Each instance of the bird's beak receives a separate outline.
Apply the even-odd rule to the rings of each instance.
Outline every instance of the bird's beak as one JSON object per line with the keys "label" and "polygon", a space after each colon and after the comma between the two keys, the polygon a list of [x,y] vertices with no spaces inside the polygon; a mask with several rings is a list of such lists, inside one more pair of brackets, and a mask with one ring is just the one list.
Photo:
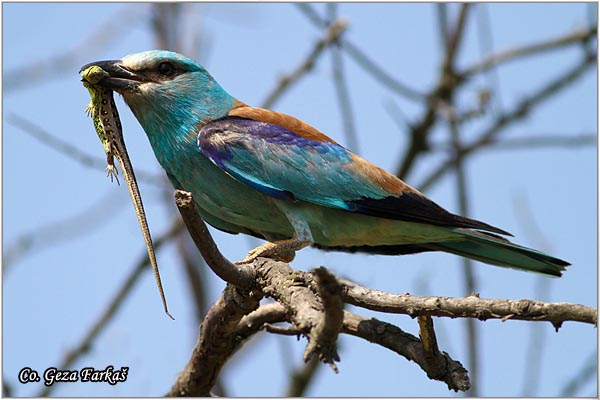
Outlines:
{"label": "bird's beak", "polygon": [[[80,73],[84,72],[82,75],[82,80],[94,84],[102,86],[118,92],[139,92],[139,84],[143,82],[142,76],[130,71],[123,66],[121,60],[108,60],[106,61],[99,61],[90,63],[85,65],[81,68]],[[100,74],[93,74],[94,78],[92,82],[91,76],[84,73],[91,67],[99,67],[103,72]]]}

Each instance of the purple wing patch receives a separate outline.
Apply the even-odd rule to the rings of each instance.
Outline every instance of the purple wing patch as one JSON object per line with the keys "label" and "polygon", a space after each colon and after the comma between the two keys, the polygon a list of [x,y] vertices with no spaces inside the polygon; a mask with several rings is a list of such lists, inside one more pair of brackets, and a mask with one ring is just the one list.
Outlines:
{"label": "purple wing patch", "polygon": [[[202,151],[218,165],[223,167],[222,161],[231,159],[232,153],[228,150],[228,146],[247,147],[248,140],[261,139],[273,144],[303,147],[311,147],[321,153],[333,153],[345,161],[350,161],[347,150],[335,143],[327,142],[318,142],[299,135],[281,126],[239,117],[227,117],[207,124],[203,127],[198,137],[198,145]],[[227,144],[214,138],[221,135],[228,135]]]}

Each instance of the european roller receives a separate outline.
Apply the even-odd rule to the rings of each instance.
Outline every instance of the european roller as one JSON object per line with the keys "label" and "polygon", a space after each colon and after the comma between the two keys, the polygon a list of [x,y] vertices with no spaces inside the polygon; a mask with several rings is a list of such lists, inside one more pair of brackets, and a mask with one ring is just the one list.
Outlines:
{"label": "european roller", "polygon": [[94,62],[83,67],[98,66],[108,73],[98,84],[120,93],[146,133],[157,159],[175,188],[191,192],[201,215],[213,227],[232,234],[243,233],[269,241],[248,254],[246,262],[260,256],[291,260],[296,251],[310,245],[327,250],[395,255],[434,251],[443,251],[494,265],[558,276],[569,263],[538,251],[514,244],[501,237],[510,233],[480,221],[452,214],[398,178],[348,150],[309,124],[286,114],[250,106],[232,96],[221,87],[205,68],[185,56],[169,51],[153,50],[127,56],[120,60]]}

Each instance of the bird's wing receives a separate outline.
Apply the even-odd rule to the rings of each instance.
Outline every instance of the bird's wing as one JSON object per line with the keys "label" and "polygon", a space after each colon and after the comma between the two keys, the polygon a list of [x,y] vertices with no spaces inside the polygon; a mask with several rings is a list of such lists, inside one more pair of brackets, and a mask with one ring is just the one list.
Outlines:
{"label": "bird's wing", "polygon": [[473,228],[505,234],[508,233],[481,222],[451,214],[394,176],[354,154],[306,123],[281,113],[249,107],[234,109],[233,116],[210,122],[202,127],[198,136],[198,145],[202,153],[216,165],[233,177],[272,197],[292,201],[300,200],[320,205],[378,217],[443,226]]}

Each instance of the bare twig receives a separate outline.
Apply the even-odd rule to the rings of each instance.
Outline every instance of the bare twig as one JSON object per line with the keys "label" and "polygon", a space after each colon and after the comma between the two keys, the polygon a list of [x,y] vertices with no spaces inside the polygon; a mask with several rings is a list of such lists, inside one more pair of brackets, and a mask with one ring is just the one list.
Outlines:
{"label": "bare twig", "polygon": [[293,72],[280,78],[278,83],[274,90],[273,89],[262,104],[262,108],[270,108],[279,98],[279,97],[303,76],[314,68],[315,63],[326,47],[339,40],[339,38],[346,29],[347,27],[347,23],[343,21],[333,21],[328,27],[326,32],[323,38],[316,42],[309,54]]}
{"label": "bare twig", "polygon": [[440,41],[442,44],[442,48],[444,52],[447,52],[448,47],[449,43],[448,44],[450,33],[448,23],[447,3],[440,2],[436,4],[437,10],[438,25],[440,36]]}
{"label": "bare twig", "polygon": [[[258,309],[243,317],[239,323],[236,333],[240,340],[245,341],[251,336],[268,324],[287,321],[289,320],[288,311],[283,305],[277,302],[261,305]],[[321,364],[317,357],[313,357],[299,370],[292,373],[291,379],[287,390],[286,397],[301,397],[305,392],[314,375]]]}
{"label": "bare twig", "polygon": [[236,335],[240,337],[241,340],[245,340],[255,333],[262,329],[266,324],[270,324],[288,321],[289,317],[288,310],[281,304],[277,302],[273,302],[261,306],[257,309],[246,315],[241,319],[236,330]]}
{"label": "bare twig", "polygon": [[[583,75],[596,62],[597,54],[586,54],[582,61],[532,94],[523,99],[511,110],[505,112],[498,116],[486,130],[481,133],[475,141],[462,147],[461,152],[463,156],[472,152],[482,147],[495,142],[497,136],[501,133],[510,125],[525,117],[537,106],[550,98],[556,93],[565,88],[571,83]],[[425,178],[421,184],[417,186],[420,191],[425,191],[435,182],[448,172],[450,167],[454,164],[456,155],[439,164],[441,165]]]}
{"label": "bare twig", "polygon": [[429,378],[445,382],[449,389],[457,391],[467,391],[471,385],[467,370],[459,362],[454,360],[445,352],[438,353],[438,359],[432,362],[436,365],[433,370],[429,369],[430,361],[426,360],[426,353],[420,340],[395,326],[378,320],[374,318],[368,319],[344,310],[344,333],[359,337],[387,348],[412,361],[416,362],[427,374]]}
{"label": "bare twig", "polygon": [[327,21],[324,19],[322,19],[309,3],[302,2],[294,3],[293,4],[298,7],[303,14],[317,27],[322,27],[327,25]]}
{"label": "bare twig", "polygon": [[[347,147],[356,153],[360,153],[357,135],[354,120],[354,114],[350,98],[349,89],[345,78],[343,58],[339,46],[331,46],[333,77],[333,81],[335,88],[342,119],[342,123]],[[336,16],[335,12],[336,8],[336,3],[328,3],[332,10],[331,20],[335,20]]]}
{"label": "bare twig", "polygon": [[[492,22],[489,16],[488,9],[488,4],[483,2],[476,4],[477,20],[476,18],[478,33],[477,35],[479,44],[481,58],[483,58],[485,54],[490,54],[494,48],[494,42],[492,32]],[[495,107],[490,107],[495,112],[499,112],[503,109],[502,100],[502,96],[499,77],[497,69],[493,67],[484,72],[483,72],[488,83],[488,94],[493,93],[493,96],[488,96],[488,100],[493,99]]]}
{"label": "bare twig", "polygon": [[413,317],[421,315],[456,318],[475,318],[483,321],[489,319],[541,321],[550,321],[556,328],[566,321],[580,322],[597,325],[597,311],[593,308],[577,304],[561,303],[549,303],[532,300],[483,299],[476,296],[468,296],[464,298],[459,298],[432,296],[414,296],[407,294],[392,294],[363,287],[355,283],[345,280],[338,280],[343,284],[342,295],[345,302],[362,308],[389,313],[407,314]]}
{"label": "bare twig", "polygon": [[531,150],[547,148],[574,148],[579,147],[592,146],[597,143],[597,134],[580,134],[578,135],[550,135],[523,137],[517,137],[495,142],[490,142],[485,146],[487,149],[500,150],[522,150],[524,149]]}
{"label": "bare twig", "polygon": [[[95,340],[107,325],[110,320],[114,317],[126,298],[131,292],[131,291],[144,271],[149,270],[150,263],[146,250],[123,284],[116,294],[97,320],[91,327],[88,332],[76,347],[66,353],[63,359],[59,364],[58,369],[63,371],[68,369],[84,354],[90,350]],[[175,221],[167,231],[162,235],[158,237],[154,244],[155,250],[157,251],[178,233],[183,230],[183,224],[179,221]],[[38,397],[47,397],[59,385],[53,385],[47,387],[39,393]]]}
{"label": "bare twig", "polygon": [[[210,310],[203,324],[198,342],[187,365],[168,395],[208,395],[219,371],[228,358],[252,335],[270,323],[286,321],[292,323],[291,327],[274,333],[299,334],[307,336],[310,343],[318,340],[333,340],[318,337],[320,315],[325,307],[319,303],[309,287],[319,286],[317,282],[312,281],[310,274],[294,271],[285,263],[258,257],[253,264],[257,268],[258,286],[262,288],[262,294],[258,291],[250,292],[231,291],[233,287],[229,285],[221,298]],[[467,373],[461,365],[444,353],[438,352],[437,359],[426,359],[426,352],[419,339],[405,333],[395,326],[375,320],[369,320],[344,311],[343,318],[342,332],[354,335],[389,348],[405,357],[418,363],[427,373],[430,378],[445,381],[453,390],[466,390],[469,385]],[[276,298],[278,302],[265,305],[256,309],[261,294]],[[319,344],[319,357],[328,364],[335,353],[335,347],[329,355],[323,353],[328,350]],[[328,289],[319,292],[328,297]],[[330,281],[326,286],[334,282]]]}
{"label": "bare twig", "polygon": [[[259,257],[252,264],[257,271],[257,289],[252,292],[234,291],[235,296],[228,299],[225,294],[211,309],[203,325],[198,343],[187,366],[168,395],[208,395],[219,371],[228,358],[252,335],[271,323],[288,321],[292,327],[274,332],[307,336],[309,343],[318,340],[318,326],[323,316],[324,305],[317,300],[311,288],[319,286],[310,274],[292,270],[288,264]],[[458,317],[549,320],[556,326],[566,320],[581,320],[585,322],[595,317],[595,310],[577,305],[551,304],[525,300],[517,301],[480,299],[474,296],[463,299],[393,295],[361,287],[343,280],[335,279],[344,287],[343,298],[348,303],[370,309],[394,313],[405,313],[412,316],[427,315]],[[419,339],[405,333],[395,326],[372,319],[367,319],[344,311],[342,332],[354,335],[389,348],[421,366],[430,378],[446,382],[452,390],[468,390],[470,385],[467,372],[459,362],[453,360],[445,353],[439,352],[435,360],[431,337],[427,339],[426,349]],[[278,302],[265,305],[257,309],[259,298],[264,295],[275,298]],[[320,358],[329,363],[336,349],[328,355],[320,353]],[[324,351],[324,346],[318,346],[320,352]],[[327,298],[326,291],[319,292]]]}
{"label": "bare twig", "polygon": [[446,104],[452,97],[454,92],[457,88],[459,83],[456,79],[453,68],[454,63],[461,41],[463,35],[468,8],[468,3],[463,3],[460,10],[458,20],[452,35],[447,41],[447,49],[442,62],[438,83],[428,96],[429,101],[428,106],[420,120],[411,126],[410,135],[411,142],[400,159],[402,161],[396,171],[396,175],[403,179],[407,177],[410,171],[411,171],[418,156],[429,149],[428,138],[430,133],[436,122],[436,118],[437,110],[440,104]]}
{"label": "bare twig", "polygon": [[[453,360],[445,353],[437,351],[425,318],[423,331],[428,333],[425,346],[419,339],[405,333],[395,326],[372,319],[368,319],[343,311],[343,324],[340,324],[339,314],[344,302],[372,310],[420,316],[468,317],[483,320],[492,318],[549,321],[558,329],[564,321],[597,322],[596,310],[581,305],[558,303],[553,304],[529,300],[492,300],[471,296],[464,298],[430,297],[391,294],[362,287],[354,283],[336,278],[322,267],[311,273],[295,271],[287,263],[259,257],[250,264],[246,264],[253,272],[247,279],[255,279],[248,290],[238,289],[229,284],[218,301],[210,309],[204,321],[197,344],[187,365],[168,395],[208,396],[223,365],[249,336],[277,322],[289,322],[291,326],[274,329],[275,333],[307,336],[308,342],[305,352],[305,362],[313,353],[330,366],[337,360],[336,339],[341,325],[342,331],[382,345],[418,363],[430,378],[446,382],[450,389],[466,391],[470,386],[468,374],[459,362]],[[208,264],[215,264],[215,254],[223,259],[202,222],[205,232],[197,232],[195,226],[201,221],[197,209],[183,203],[194,204],[190,193],[178,191],[176,195],[182,216]],[[278,301],[259,308],[259,300],[266,295]],[[237,272],[220,274],[238,280]],[[237,268],[232,264],[224,268]]]}
{"label": "bare twig", "polygon": [[[447,40],[446,52],[442,67],[443,75],[448,75],[454,72],[454,64],[459,48],[464,36],[464,32],[466,24],[466,19],[470,5],[469,3],[462,3],[459,12],[458,19],[450,37]],[[445,80],[451,78],[450,76],[444,76]]]}
{"label": "bare twig", "polygon": [[[465,81],[460,73],[453,74],[443,74],[437,86],[429,93],[430,105],[418,122],[414,124],[411,130],[411,142],[404,155],[401,159],[402,161],[400,165],[397,169],[397,175],[402,178],[406,178],[414,162],[419,154],[429,149],[427,139],[428,133],[432,128],[436,122],[435,115],[435,109],[440,99],[447,99],[449,94],[456,90]],[[450,65],[455,52],[449,51],[443,65]],[[586,31],[586,35],[578,35],[579,40],[589,40],[591,35],[590,31],[596,28],[591,28]],[[444,164],[443,168],[446,169],[455,162],[449,162]],[[592,57],[595,59],[596,55],[587,53],[586,60]],[[452,41],[450,41],[449,50],[453,50]],[[501,119],[507,114],[504,114],[497,118]],[[567,79],[566,86],[571,80]],[[435,175],[434,180],[440,177]],[[441,169],[435,171],[439,174]],[[428,187],[429,183],[422,188]]]}
{"label": "bare twig", "polygon": [[322,266],[312,271],[316,279],[316,284],[323,307],[323,316],[315,327],[312,340],[307,347],[304,356],[305,363],[311,359],[313,354],[319,355],[323,361],[327,363],[337,374],[338,370],[334,361],[341,361],[337,352],[337,338],[343,323],[343,310],[344,306],[340,294],[340,288],[335,276]]}
{"label": "bare twig", "polygon": [[395,123],[400,131],[409,130],[411,126],[409,120],[407,116],[397,104],[392,100],[388,100],[383,103],[383,107],[389,116]]}
{"label": "bare twig", "polygon": [[[390,74],[386,72],[375,62],[371,59],[357,46],[347,39],[343,38],[339,40],[341,48],[359,65],[375,79],[381,83],[384,87],[411,100],[422,102],[427,100],[426,96],[394,78]],[[323,19],[306,3],[295,3],[299,8],[310,21],[318,27],[321,28],[327,25],[327,21]]]}
{"label": "bare twig", "polygon": [[[309,288],[298,284],[305,279],[309,279],[310,275],[292,271],[288,264],[259,257],[253,264],[257,271],[257,287],[263,289],[246,292],[235,289],[229,284],[220,299],[210,309],[204,321],[198,342],[186,367],[167,395],[182,395],[204,396],[208,395],[222,366],[247,338],[268,323],[280,321],[283,316],[290,318],[294,331],[307,336],[310,343],[318,342],[315,351],[319,358],[328,363],[332,362],[337,355],[334,348],[329,350],[325,344],[332,339],[319,336],[319,315],[322,308]],[[285,313],[279,305],[269,305],[258,308],[258,302],[264,294],[277,299],[284,307]]]}
{"label": "bare twig", "polygon": [[231,285],[227,285],[219,299],[209,310],[202,324],[198,341],[184,370],[178,377],[174,385],[166,395],[168,397],[176,396],[181,397],[204,397],[208,396],[218,377],[220,371],[224,364],[239,347],[242,342],[241,337],[235,335],[239,323],[245,315],[258,308],[261,295],[243,292]]}
{"label": "bare twig", "polygon": [[206,225],[200,216],[190,193],[178,189],[175,193],[175,200],[182,217],[191,236],[207,264],[220,278],[240,288],[248,289],[254,285],[254,271],[246,266],[233,264],[220,253],[215,243],[210,234]]}
{"label": "bare twig", "polygon": [[263,258],[259,258],[254,263],[258,276],[257,282],[265,295],[275,299],[286,307],[289,311],[293,327],[306,336],[309,342],[303,356],[305,362],[309,360],[313,355],[317,355],[320,360],[334,368],[334,362],[339,360],[336,348],[336,336],[331,335],[332,327],[335,323],[335,316],[324,317],[324,305],[318,301],[314,294],[308,287],[308,281],[312,278],[305,274],[294,270],[287,263],[277,262]]}
{"label": "bare twig", "polygon": [[410,134],[410,143],[406,149],[403,156],[400,157],[401,162],[399,166],[396,170],[396,175],[402,179],[406,178],[419,154],[429,149],[429,145],[427,139],[428,132],[432,129],[435,123],[435,108],[431,105],[426,111],[420,121],[411,125]]}
{"label": "bare twig", "polygon": [[[293,270],[288,264],[264,258],[257,258],[251,265],[255,272],[256,281],[252,292],[235,292],[240,304],[264,296],[275,298],[279,304],[259,309],[245,318],[238,306],[224,304],[224,297],[212,307],[206,320],[197,346],[188,365],[169,394],[187,394],[204,395],[208,394],[219,370],[227,359],[245,339],[269,323],[285,320],[291,323],[291,328],[278,329],[276,333],[299,334],[306,336],[309,342],[305,352],[305,362],[313,352],[324,362],[330,364],[339,359],[336,349],[336,333],[339,329],[339,312],[342,301],[364,308],[391,313],[403,313],[412,316],[437,316],[477,318],[483,320],[491,318],[549,321],[557,328],[566,320],[593,323],[597,321],[596,310],[579,305],[546,303],[529,300],[487,300],[472,296],[465,298],[427,297],[404,295],[396,295],[365,288],[349,281],[337,279],[323,268],[317,269],[313,275]],[[357,335],[391,348],[408,358],[417,361],[432,379],[444,380],[453,390],[467,390],[470,386],[466,372],[459,363],[453,362],[440,352],[438,362],[433,362],[432,341],[428,339],[428,351],[424,351],[422,342],[415,338],[412,344],[398,344],[399,329],[373,320],[367,320],[344,312],[343,332]],[[222,315],[224,308],[234,314],[235,327],[223,327],[227,319]],[[212,329],[217,329],[221,342],[217,343],[213,333],[204,333]],[[181,192],[177,195],[192,201],[190,193]],[[183,218],[200,219],[183,211]],[[199,247],[206,245],[204,240],[194,240]],[[394,330],[393,335],[380,335],[390,329]],[[218,354],[208,358],[218,345]],[[342,285],[341,299],[338,294],[338,285]],[[191,207],[188,212],[197,214],[195,207]],[[186,220],[187,227],[196,224]],[[360,326],[370,328],[359,332]],[[257,307],[248,307],[248,313]],[[320,301],[315,295],[315,290],[319,295]],[[445,365],[450,367],[439,371]],[[210,322],[217,325],[206,326]]]}
{"label": "bare twig", "polygon": [[429,316],[419,316],[418,321],[420,329],[419,334],[424,350],[426,363],[429,370],[435,370],[438,366],[436,362],[439,356],[439,350],[433,324],[433,319]]}
{"label": "bare twig", "polygon": [[559,49],[574,44],[584,43],[596,37],[597,33],[597,26],[580,29],[573,32],[551,39],[502,51],[496,54],[489,55],[481,61],[459,73],[460,80],[465,79],[475,74],[483,72],[498,65],[524,57],[533,56],[545,52]]}
{"label": "bare twig", "polygon": [[411,100],[421,102],[427,101],[427,97],[422,93],[397,80],[385,71],[362,51],[358,46],[347,40],[341,40],[341,47],[352,59],[375,79],[381,83],[383,87]]}
{"label": "bare twig", "polygon": [[264,328],[267,332],[280,335],[289,336],[298,336],[298,337],[303,334],[302,333],[298,328],[295,328],[291,326],[282,326],[270,324],[266,324],[265,323]]}

